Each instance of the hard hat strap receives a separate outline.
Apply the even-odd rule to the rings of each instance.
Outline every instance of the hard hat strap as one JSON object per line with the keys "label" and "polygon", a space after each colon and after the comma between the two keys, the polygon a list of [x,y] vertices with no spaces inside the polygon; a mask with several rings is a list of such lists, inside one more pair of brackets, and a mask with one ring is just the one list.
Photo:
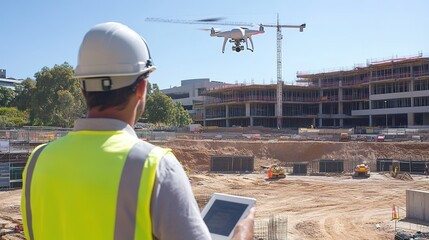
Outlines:
{"label": "hard hat strap", "polygon": [[146,62],[146,68],[148,68],[152,66],[153,66],[153,60],[152,60],[149,48],[146,42],[143,38],[141,38],[143,41],[146,47],[148,54],[148,60]]}

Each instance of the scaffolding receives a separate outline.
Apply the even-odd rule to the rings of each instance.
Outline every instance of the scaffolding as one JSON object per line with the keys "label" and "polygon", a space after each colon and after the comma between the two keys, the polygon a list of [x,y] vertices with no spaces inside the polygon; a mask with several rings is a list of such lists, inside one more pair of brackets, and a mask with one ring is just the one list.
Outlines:
{"label": "scaffolding", "polygon": [[20,188],[22,185],[22,173],[31,152],[37,145],[54,140],[58,137],[64,135],[64,131],[49,131],[53,128],[36,129],[38,128],[27,128],[23,130],[4,130],[0,131],[0,190],[4,189],[4,190],[16,188]]}

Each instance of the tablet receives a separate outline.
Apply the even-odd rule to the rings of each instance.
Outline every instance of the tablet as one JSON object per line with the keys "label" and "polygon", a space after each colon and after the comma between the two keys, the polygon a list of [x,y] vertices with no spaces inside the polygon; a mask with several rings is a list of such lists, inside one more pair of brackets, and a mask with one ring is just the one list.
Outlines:
{"label": "tablet", "polygon": [[218,193],[214,193],[209,201],[202,211],[201,213],[204,221],[206,224],[213,240],[224,240],[231,239],[235,228],[237,224],[240,220],[245,218],[248,214],[250,210],[254,205],[257,199],[251,198],[224,194]]}

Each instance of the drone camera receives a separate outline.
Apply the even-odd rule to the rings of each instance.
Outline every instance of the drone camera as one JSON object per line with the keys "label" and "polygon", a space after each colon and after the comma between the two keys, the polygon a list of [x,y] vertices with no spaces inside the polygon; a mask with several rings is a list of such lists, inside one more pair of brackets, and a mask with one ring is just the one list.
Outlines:
{"label": "drone camera", "polygon": [[244,46],[233,46],[232,49],[233,51],[240,52],[242,50],[244,50]]}

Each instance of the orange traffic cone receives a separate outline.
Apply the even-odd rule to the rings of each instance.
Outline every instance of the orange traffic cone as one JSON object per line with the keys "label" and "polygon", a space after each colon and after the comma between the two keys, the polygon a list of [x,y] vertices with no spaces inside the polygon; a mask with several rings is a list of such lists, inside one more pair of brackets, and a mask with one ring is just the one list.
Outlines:
{"label": "orange traffic cone", "polygon": [[399,219],[399,215],[397,214],[396,207],[397,206],[393,205],[392,212],[392,219]]}

